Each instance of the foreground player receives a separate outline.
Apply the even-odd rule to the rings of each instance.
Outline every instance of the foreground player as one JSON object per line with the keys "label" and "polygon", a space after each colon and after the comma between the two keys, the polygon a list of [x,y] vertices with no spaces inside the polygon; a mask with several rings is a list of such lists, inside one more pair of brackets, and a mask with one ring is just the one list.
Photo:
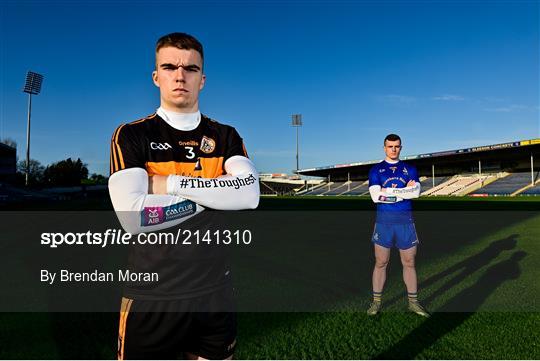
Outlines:
{"label": "foreground player", "polygon": [[[113,136],[111,146],[111,176],[109,182],[110,197],[121,224],[128,231],[134,233],[163,230],[189,220],[195,222],[209,212],[200,213],[207,208],[222,210],[252,209],[257,207],[259,200],[259,186],[257,170],[247,156],[241,137],[234,128],[209,119],[199,111],[198,97],[207,79],[203,73],[203,48],[197,39],[185,33],[172,33],[159,39],[156,45],[156,67],[152,74],[153,83],[160,89],[160,106],[154,115],[118,127]],[[236,342],[236,315],[232,312],[208,312],[214,305],[231,305],[232,289],[228,267],[221,257],[214,255],[215,249],[176,246],[136,249],[130,256],[130,261],[137,266],[153,271],[161,270],[160,278],[167,281],[154,285],[127,285],[122,302],[118,343],[118,359],[173,359],[179,356],[186,358],[223,359],[232,358]]]}
{"label": "foreground player", "polygon": [[386,269],[389,261],[391,248],[395,245],[399,249],[403,270],[403,279],[408,292],[409,310],[425,317],[429,317],[429,313],[422,307],[417,298],[417,279],[415,267],[415,262],[418,240],[412,215],[412,205],[411,199],[420,197],[420,184],[416,168],[399,160],[401,149],[401,140],[398,135],[390,134],[384,140],[385,159],[371,168],[369,174],[369,191],[372,199],[377,205],[377,217],[372,239],[374,244],[375,262],[372,281],[373,291],[373,302],[367,311],[368,315],[375,315],[381,310],[383,289],[386,278]]}

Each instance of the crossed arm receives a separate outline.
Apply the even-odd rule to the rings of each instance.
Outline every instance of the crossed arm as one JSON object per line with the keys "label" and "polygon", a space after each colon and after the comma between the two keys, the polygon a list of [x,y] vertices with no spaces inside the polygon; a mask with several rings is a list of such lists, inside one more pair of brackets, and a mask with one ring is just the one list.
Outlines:
{"label": "crossed arm", "polygon": [[260,193],[258,178],[258,174],[253,164],[248,158],[241,156],[233,156],[226,161],[224,166],[227,174],[216,178],[195,178],[173,175],[164,176],[156,175],[150,178],[149,191],[154,194],[165,194],[183,197],[203,206],[220,210],[232,210],[253,209],[258,206]]}
{"label": "crossed arm", "polygon": [[[252,209],[257,207],[259,200],[259,189],[258,174],[253,164],[248,158],[240,156],[233,156],[226,161],[224,166],[227,174],[216,179],[182,177],[173,175],[149,177],[145,169],[139,168],[131,168],[122,170],[115,173],[109,178],[109,191],[112,203],[122,226],[126,231],[134,234],[165,229],[179,224],[201,212],[207,207],[220,210],[229,210]],[[147,225],[143,224],[141,220],[146,212],[180,206],[185,204],[194,210],[182,218],[164,219],[159,224]]]}
{"label": "crossed arm", "polygon": [[420,197],[421,186],[419,182],[418,183],[413,180],[408,182],[406,187],[402,188],[386,188],[385,190],[387,195],[393,196],[397,196],[403,199],[412,199]]}
{"label": "crossed arm", "polygon": [[374,185],[369,187],[369,191],[373,202],[376,203],[394,203],[399,202],[405,199],[409,199],[418,198],[420,194],[420,184],[412,180],[407,183],[406,187],[402,188],[383,188],[379,185]]}

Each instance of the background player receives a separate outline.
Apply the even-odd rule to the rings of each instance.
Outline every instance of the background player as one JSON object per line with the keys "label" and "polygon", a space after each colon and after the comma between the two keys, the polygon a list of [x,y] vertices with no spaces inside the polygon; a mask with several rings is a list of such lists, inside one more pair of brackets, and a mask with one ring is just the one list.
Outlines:
{"label": "background player", "polygon": [[[234,128],[214,121],[200,113],[198,98],[206,79],[203,70],[203,46],[193,36],[183,33],[172,33],[159,39],[156,45],[156,67],[152,74],[153,83],[160,89],[160,106],[154,115],[117,127],[111,142],[111,176],[109,180],[110,197],[121,224],[128,231],[134,233],[160,230],[174,226],[191,218],[200,220],[205,207],[223,210],[251,209],[257,207],[259,200],[259,185],[257,171],[247,155],[242,139]],[[231,276],[225,261],[219,256],[213,257],[210,249],[199,247],[184,247],[162,248],[155,247],[132,251],[129,258],[136,266],[150,268],[159,266],[160,278],[167,280],[151,287],[128,285],[122,304],[118,343],[118,359],[174,359],[181,352],[187,352],[184,357],[214,359],[232,358],[236,342],[236,318],[233,312],[187,312],[186,310],[203,310],[216,304],[229,306],[232,296]]]}
{"label": "background player", "polygon": [[369,174],[369,191],[373,201],[377,204],[377,216],[372,239],[374,244],[375,262],[372,281],[373,289],[373,301],[367,312],[370,315],[375,315],[381,310],[382,302],[382,294],[386,278],[386,269],[389,261],[391,248],[395,246],[399,249],[401,261],[403,268],[403,278],[408,293],[409,309],[414,312],[425,317],[429,317],[429,313],[419,304],[417,297],[417,279],[415,267],[415,262],[418,240],[412,215],[412,204],[411,199],[420,197],[420,184],[416,168],[398,159],[402,148],[400,136],[390,133],[384,140],[385,159],[371,168]]}

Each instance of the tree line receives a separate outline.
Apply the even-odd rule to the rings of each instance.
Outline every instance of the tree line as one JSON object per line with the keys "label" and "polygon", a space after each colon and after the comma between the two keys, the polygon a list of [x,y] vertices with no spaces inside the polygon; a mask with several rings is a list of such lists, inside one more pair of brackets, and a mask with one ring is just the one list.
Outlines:
{"label": "tree line", "polygon": [[[69,158],[44,166],[38,161],[34,159],[30,159],[29,180],[29,184],[33,186],[45,187],[56,186],[73,186],[84,185],[107,184],[107,178],[100,174],[93,173],[89,177],[89,172],[86,164],[82,162],[80,158],[76,160]],[[26,169],[26,161],[22,160],[17,163],[17,183],[24,184]]]}
{"label": "tree line", "polygon": [[[89,176],[89,172],[86,164],[82,162],[80,158],[76,160],[69,158],[45,166],[35,159],[30,159],[29,172],[29,185],[37,187],[68,186],[90,185],[101,184],[107,184],[108,179],[102,175],[94,173]],[[17,172],[15,182],[20,185],[25,185],[26,164],[26,160],[21,160],[17,162]],[[0,141],[2,143],[17,149],[17,144],[13,139],[7,138]]]}

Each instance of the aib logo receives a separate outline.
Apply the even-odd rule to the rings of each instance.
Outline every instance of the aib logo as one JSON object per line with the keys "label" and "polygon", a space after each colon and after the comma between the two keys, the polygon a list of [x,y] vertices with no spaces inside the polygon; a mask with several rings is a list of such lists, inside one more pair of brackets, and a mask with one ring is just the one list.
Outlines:
{"label": "aib logo", "polygon": [[144,212],[145,210],[146,217],[145,221],[143,225],[149,225],[158,224],[162,223],[163,215],[163,208],[161,207],[152,208],[148,207],[145,207]]}
{"label": "aib logo", "polygon": [[159,213],[157,209],[149,209],[148,218],[148,224],[159,224]]}

